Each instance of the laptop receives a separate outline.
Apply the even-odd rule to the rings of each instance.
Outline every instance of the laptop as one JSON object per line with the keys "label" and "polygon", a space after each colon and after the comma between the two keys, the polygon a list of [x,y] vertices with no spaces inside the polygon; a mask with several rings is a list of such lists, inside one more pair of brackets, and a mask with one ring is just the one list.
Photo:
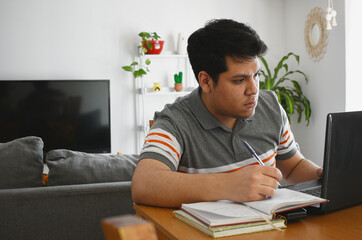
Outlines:
{"label": "laptop", "polygon": [[287,188],[316,195],[329,200],[329,202],[318,205],[308,208],[309,211],[323,214],[342,209],[362,203],[362,111],[354,112],[328,113],[327,118],[325,137],[325,144],[323,170],[323,178],[320,180],[310,181],[289,186]]}

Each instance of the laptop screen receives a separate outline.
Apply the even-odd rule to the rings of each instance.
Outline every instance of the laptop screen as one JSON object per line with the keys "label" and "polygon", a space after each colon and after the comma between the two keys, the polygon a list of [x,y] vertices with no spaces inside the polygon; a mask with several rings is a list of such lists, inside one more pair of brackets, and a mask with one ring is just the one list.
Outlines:
{"label": "laptop screen", "polygon": [[345,208],[351,206],[362,203],[362,118],[362,111],[358,112],[350,112],[332,113],[328,114],[327,119],[326,137],[324,159],[324,176],[321,196],[330,200],[331,202],[324,204],[322,212],[327,212]]}

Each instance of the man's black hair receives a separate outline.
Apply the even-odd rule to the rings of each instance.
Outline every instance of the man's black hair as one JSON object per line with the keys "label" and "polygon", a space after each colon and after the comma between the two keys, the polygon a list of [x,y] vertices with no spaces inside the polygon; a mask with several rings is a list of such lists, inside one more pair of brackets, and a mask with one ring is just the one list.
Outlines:
{"label": "man's black hair", "polygon": [[212,78],[216,86],[220,73],[227,71],[226,57],[230,57],[235,61],[241,62],[253,58],[263,56],[267,50],[267,46],[260,38],[256,31],[244,24],[230,19],[218,19],[207,22],[204,28],[201,28],[194,32],[188,39],[188,44],[187,49],[191,65],[193,69],[195,76],[198,82],[198,75],[200,71],[206,71]]}

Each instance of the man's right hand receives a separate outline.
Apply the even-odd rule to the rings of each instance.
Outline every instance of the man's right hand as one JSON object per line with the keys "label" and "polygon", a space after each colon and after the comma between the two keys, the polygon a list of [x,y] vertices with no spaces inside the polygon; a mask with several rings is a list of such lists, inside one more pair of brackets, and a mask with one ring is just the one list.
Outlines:
{"label": "man's right hand", "polygon": [[251,201],[262,200],[266,198],[266,196],[274,196],[275,190],[278,186],[278,182],[282,179],[282,175],[280,171],[276,168],[270,166],[250,165],[252,166],[247,166],[237,171],[229,173],[229,176],[225,175],[225,181],[227,181],[224,186],[223,190],[226,194],[226,199],[228,199],[237,202],[242,202]]}

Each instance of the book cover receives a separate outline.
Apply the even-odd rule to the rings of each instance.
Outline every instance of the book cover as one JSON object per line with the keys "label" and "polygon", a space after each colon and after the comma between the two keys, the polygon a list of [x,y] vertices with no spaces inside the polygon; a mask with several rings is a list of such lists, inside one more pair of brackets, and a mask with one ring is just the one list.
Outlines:
{"label": "book cover", "polygon": [[241,224],[231,225],[212,227],[206,225],[190,215],[185,212],[181,210],[176,210],[178,211],[174,211],[175,216],[186,223],[199,230],[214,238],[230,236],[237,235],[252,233],[264,231],[268,231],[278,229],[286,228],[285,224],[284,219],[276,219],[269,222],[271,223],[265,222],[258,222]]}

